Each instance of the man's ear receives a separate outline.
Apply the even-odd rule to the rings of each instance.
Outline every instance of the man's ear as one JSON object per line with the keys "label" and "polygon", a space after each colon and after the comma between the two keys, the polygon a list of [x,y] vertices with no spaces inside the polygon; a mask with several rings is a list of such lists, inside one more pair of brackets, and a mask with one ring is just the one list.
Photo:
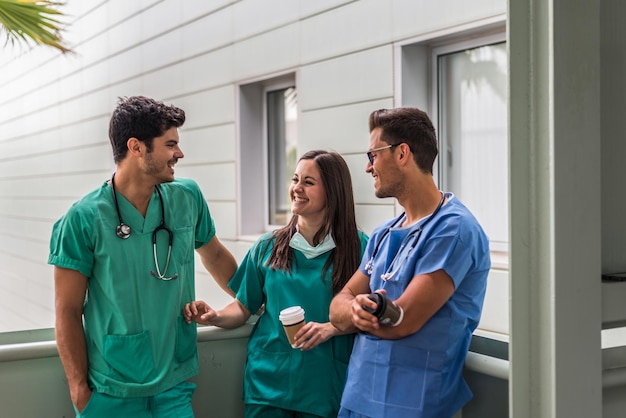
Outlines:
{"label": "man's ear", "polygon": [[137,139],[138,138],[132,137],[127,140],[127,145],[129,152],[135,156],[137,156],[141,155],[142,149],[142,142]]}
{"label": "man's ear", "polygon": [[398,148],[400,160],[406,163],[409,159],[412,159],[410,149],[407,143],[402,143],[398,145]]}

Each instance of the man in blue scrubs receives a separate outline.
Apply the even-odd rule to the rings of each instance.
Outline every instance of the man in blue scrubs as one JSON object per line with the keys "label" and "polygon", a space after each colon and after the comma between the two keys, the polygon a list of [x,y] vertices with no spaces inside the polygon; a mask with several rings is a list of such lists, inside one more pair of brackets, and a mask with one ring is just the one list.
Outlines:
{"label": "man in blue scrubs", "polygon": [[196,385],[186,380],[198,373],[196,327],[183,321],[182,310],[186,302],[194,299],[194,248],[211,275],[223,289],[237,268],[236,261],[215,235],[215,227],[205,200],[197,184],[190,179],[174,179],[174,166],[184,155],[179,145],[178,129],[185,121],[185,111],[145,97],[121,98],[111,117],[109,130],[116,170],[112,177],[73,205],[54,226],[50,246],[49,263],[54,265],[57,347],[64,367],[77,417],[115,417],[154,418],[193,417],[191,398]]}
{"label": "man in blue scrubs", "polygon": [[[376,197],[395,197],[405,212],[395,219],[385,222],[373,231],[359,269],[331,303],[330,322],[342,331],[358,330],[350,361],[347,379],[341,402],[340,418],[450,418],[473,396],[461,375],[472,334],[479,322],[490,264],[488,239],[473,215],[453,194],[440,191],[433,180],[432,167],[437,154],[437,139],[431,121],[425,113],[413,107],[377,110],[370,115],[370,146],[366,171],[373,176]],[[377,305],[366,296],[375,291],[383,293],[402,310],[401,320],[392,326],[382,324],[373,313]]]}

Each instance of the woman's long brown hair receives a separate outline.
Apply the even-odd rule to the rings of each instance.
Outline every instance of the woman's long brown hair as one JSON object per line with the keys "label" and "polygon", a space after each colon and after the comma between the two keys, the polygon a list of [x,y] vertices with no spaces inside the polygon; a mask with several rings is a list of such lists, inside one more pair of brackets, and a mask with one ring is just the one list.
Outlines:
{"label": "woman's long brown hair", "polygon": [[[357,269],[360,263],[361,245],[356,222],[353,191],[350,171],[345,161],[338,153],[321,150],[313,150],[304,154],[299,160],[314,160],[319,171],[326,195],[327,210],[324,225],[315,233],[313,245],[318,245],[330,231],[336,246],[324,267],[322,277],[326,275],[328,270],[332,265],[332,289],[333,295],[339,292]],[[293,251],[289,245],[291,239],[296,232],[298,216],[294,215],[287,225],[274,231],[266,246],[267,247],[273,239],[274,243],[267,265],[273,269],[292,272]]]}

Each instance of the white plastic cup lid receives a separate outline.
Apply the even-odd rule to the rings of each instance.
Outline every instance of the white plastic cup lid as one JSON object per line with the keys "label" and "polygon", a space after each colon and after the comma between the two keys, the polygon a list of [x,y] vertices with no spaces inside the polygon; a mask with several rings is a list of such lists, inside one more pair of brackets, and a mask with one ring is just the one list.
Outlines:
{"label": "white plastic cup lid", "polygon": [[288,308],[281,310],[279,314],[279,319],[283,325],[292,325],[303,321],[305,312],[301,306],[293,306]]}

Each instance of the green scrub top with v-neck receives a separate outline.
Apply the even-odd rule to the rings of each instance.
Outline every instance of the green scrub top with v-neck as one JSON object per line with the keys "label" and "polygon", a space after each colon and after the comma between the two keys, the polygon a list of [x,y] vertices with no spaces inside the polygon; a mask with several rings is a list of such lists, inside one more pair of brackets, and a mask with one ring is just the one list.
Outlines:
{"label": "green scrub top with v-neck", "polygon": [[[161,202],[155,189],[144,218],[121,194],[116,193],[123,222],[131,227],[131,235],[126,239],[120,239],[116,234],[116,227],[119,223],[111,187],[107,182],[74,204],[54,226],[50,246],[49,263],[61,267],[76,270],[88,278],[88,287],[84,307],[84,324],[89,364],[89,384],[96,391],[119,397],[141,397],[157,395],[198,373],[195,324],[186,324],[181,314],[185,303],[195,299],[194,270],[194,250],[208,243],[215,234],[215,228],[205,200],[197,184],[190,179],[178,179],[160,185],[165,213],[165,222],[174,235],[166,277],[178,274],[177,278],[167,281],[155,277],[151,272],[156,270],[152,239],[153,231],[162,223]],[[164,230],[157,233],[157,257],[160,271],[164,273],[168,252],[168,235]]]}
{"label": "green scrub top with v-neck", "polygon": [[[244,374],[244,403],[249,404],[263,404],[294,411],[298,411],[325,417],[336,416],[353,343],[353,334],[336,336],[308,351],[295,350],[288,341],[278,317],[280,310],[296,305],[304,308],[306,322],[329,323],[329,308],[332,297],[331,282],[332,267],[322,276],[324,266],[331,251],[308,260],[302,252],[289,248],[293,253],[292,274],[270,268],[266,265],[274,241],[269,233],[260,238],[247,254],[229,284],[239,301],[251,312],[257,312],[264,303],[264,312],[258,319],[250,336],[248,346],[248,356]],[[359,231],[362,255],[367,242],[367,236]]]}

